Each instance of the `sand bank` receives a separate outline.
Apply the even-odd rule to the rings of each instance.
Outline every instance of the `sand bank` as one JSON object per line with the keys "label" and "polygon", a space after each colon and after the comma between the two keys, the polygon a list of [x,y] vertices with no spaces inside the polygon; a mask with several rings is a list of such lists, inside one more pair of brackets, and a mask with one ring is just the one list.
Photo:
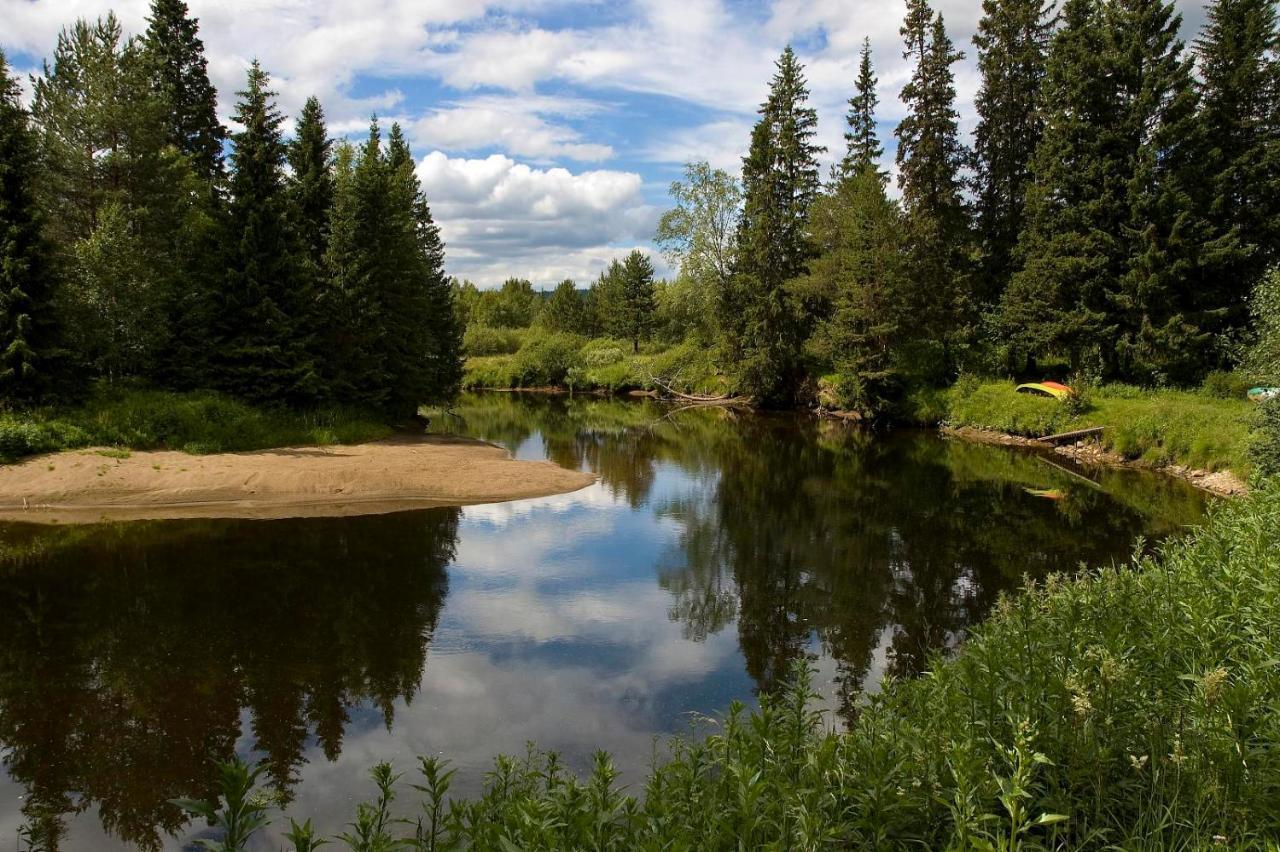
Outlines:
{"label": "sand bank", "polygon": [[173,451],[133,452],[124,457],[115,450],[75,450],[33,458],[18,464],[0,466],[0,519],[53,523],[81,523],[111,520],[211,517],[262,518],[371,514],[431,506],[476,504],[544,496],[578,490],[594,481],[593,475],[567,470],[549,462],[516,461],[503,449],[480,441],[442,436],[403,437],[359,445],[289,448],[198,456]]}

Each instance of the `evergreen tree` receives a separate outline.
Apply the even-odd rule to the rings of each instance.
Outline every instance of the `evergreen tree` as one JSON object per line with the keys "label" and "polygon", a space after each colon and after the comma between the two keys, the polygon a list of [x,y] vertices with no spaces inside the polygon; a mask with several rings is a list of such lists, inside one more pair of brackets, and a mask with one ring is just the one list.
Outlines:
{"label": "evergreen tree", "polygon": [[1197,289],[1201,311],[1220,309],[1210,326],[1218,334],[1234,336],[1245,321],[1245,296],[1264,271],[1280,259],[1280,41],[1274,0],[1215,0],[1207,7],[1207,22],[1194,48],[1200,70],[1201,133],[1208,142],[1200,166],[1208,178],[1206,214],[1217,226],[1215,237],[1226,244],[1206,258],[1206,272]]}
{"label": "evergreen tree", "polygon": [[856,84],[856,93],[849,101],[849,110],[846,117],[848,128],[845,133],[846,153],[841,165],[841,171],[844,176],[858,175],[866,166],[879,170],[879,158],[884,154],[876,133],[875,111],[879,101],[876,92],[877,79],[873,72],[871,48],[869,38],[865,38],[860,53],[859,72]]}
{"label": "evergreen tree", "polygon": [[592,335],[602,334],[612,337],[625,337],[624,292],[625,288],[621,262],[615,257],[593,283],[588,291],[587,300],[587,318],[588,332]]}
{"label": "evergreen tree", "polygon": [[54,286],[51,253],[42,235],[33,182],[39,165],[36,142],[16,79],[11,75],[5,55],[0,51],[0,402],[7,403],[34,401],[50,388],[56,353],[56,330],[52,299]]}
{"label": "evergreen tree", "polygon": [[327,247],[329,210],[333,203],[334,189],[331,158],[333,142],[328,136],[323,110],[317,98],[313,96],[307,100],[296,124],[295,136],[288,149],[288,158],[292,173],[290,181],[296,231],[307,261],[315,269],[319,270]]}
{"label": "evergreen tree", "polygon": [[1026,190],[1030,175],[1030,163],[1043,131],[1041,95],[1053,25],[1050,2],[1043,0],[983,0],[983,14],[973,39],[978,51],[978,67],[982,81],[975,103],[978,121],[974,136],[976,230],[981,254],[981,269],[977,297],[983,305],[997,301],[1013,272],[1013,253],[1022,225]]}
{"label": "evergreen tree", "polygon": [[583,333],[586,325],[584,321],[585,305],[584,300],[573,280],[567,279],[558,284],[544,306],[539,316],[539,324],[548,330],[575,333]]}
{"label": "evergreen tree", "polygon": [[743,164],[744,211],[739,227],[736,273],[722,297],[721,310],[728,360],[737,367],[739,387],[765,404],[785,403],[795,395],[804,328],[784,284],[804,271],[814,252],[805,231],[809,208],[819,190],[817,155],[824,150],[813,142],[817,120],[816,111],[808,105],[808,92],[802,69],[789,45],[777,62],[769,96],[760,109],[760,118],[753,131],[750,150]]}
{"label": "evergreen tree", "polygon": [[220,335],[217,382],[227,391],[255,401],[308,401],[318,396],[319,384],[310,359],[308,342],[298,334],[300,315],[311,294],[299,291],[305,281],[298,273],[295,248],[288,221],[289,201],[284,172],[286,148],[281,132],[282,117],[273,101],[275,93],[269,89],[269,76],[255,60],[248,71],[246,88],[239,93],[235,117],[242,130],[233,135],[231,195],[227,218],[227,275],[218,322]]}
{"label": "evergreen tree", "polygon": [[621,326],[625,334],[633,342],[633,352],[638,353],[640,341],[648,337],[654,323],[655,301],[654,268],[648,257],[639,250],[632,250],[623,261],[621,271],[622,283]]}
{"label": "evergreen tree", "polygon": [[887,197],[881,174],[873,163],[864,163],[856,173],[840,181],[831,192],[820,197],[812,207],[810,228],[819,251],[810,265],[810,272],[793,283],[793,288],[806,299],[818,305],[819,320],[807,345],[813,357],[836,368],[833,404],[873,417],[883,414],[899,390],[896,362],[907,342],[910,319],[905,313],[910,286],[903,249],[901,211],[896,203]]}
{"label": "evergreen tree", "polygon": [[968,238],[967,212],[962,195],[961,169],[968,155],[959,139],[952,64],[963,58],[947,37],[941,14],[934,15],[926,0],[909,0],[907,17],[901,30],[906,46],[904,57],[914,64],[912,76],[900,94],[908,112],[894,132],[899,141],[897,156],[912,274],[915,284],[917,325],[923,333],[942,343],[942,363],[923,368],[930,374],[948,366],[953,343],[964,339],[974,306],[967,288]]}
{"label": "evergreen tree", "polygon": [[203,44],[198,34],[198,20],[191,17],[185,0],[152,0],[144,42],[145,52],[155,87],[164,105],[168,140],[189,157],[196,173],[209,182],[220,177],[222,170],[222,146],[227,134],[217,118],[217,94],[209,78]]}
{"label": "evergreen tree", "polygon": [[1035,372],[1035,357],[1055,351],[1066,356],[1073,369],[1082,367],[1086,359],[1100,359],[1102,343],[1117,331],[1110,322],[1107,294],[1123,272],[1120,232],[1126,221],[1126,173],[1119,134],[1120,108],[1111,86],[1103,27],[1096,0],[1067,0],[1062,12],[1062,27],[1051,42],[1042,97],[1046,108],[1045,129],[1031,164],[1024,225],[1017,248],[1018,269],[1002,298],[998,323],[1012,370]]}

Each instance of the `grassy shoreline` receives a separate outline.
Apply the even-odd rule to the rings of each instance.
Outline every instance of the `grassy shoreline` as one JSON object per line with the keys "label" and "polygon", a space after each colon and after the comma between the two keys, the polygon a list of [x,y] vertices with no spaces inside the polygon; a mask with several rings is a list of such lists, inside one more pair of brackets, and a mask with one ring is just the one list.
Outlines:
{"label": "grassy shoreline", "polygon": [[[1280,630],[1280,487],[1274,484],[1242,500],[1220,504],[1204,527],[1130,564],[1095,568],[1075,578],[1055,577],[1005,598],[952,658],[935,657],[929,672],[917,679],[887,683],[846,731],[835,731],[810,707],[807,674],[799,668],[794,685],[749,714],[736,707],[705,737],[678,738],[654,768],[641,794],[620,790],[607,755],[599,754],[589,778],[579,780],[550,754],[498,759],[480,798],[449,802],[447,762],[425,757],[398,789],[414,784],[417,819],[405,823],[389,817],[399,778],[386,764],[374,768],[374,799],[355,810],[352,834],[386,845],[405,839],[418,848],[569,849],[685,848],[689,849],[861,847],[999,849],[1273,849],[1280,840],[1280,713]],[[224,767],[230,791],[253,782],[245,768]],[[303,841],[295,823],[294,849],[315,848]]]}
{"label": "grassy shoreline", "polygon": [[0,464],[33,455],[92,446],[107,446],[127,450],[173,449],[197,455],[223,452],[246,451],[293,445],[323,445],[357,443],[388,437],[394,430],[371,415],[348,409],[325,409],[306,412],[258,408],[214,392],[179,393],[155,390],[101,388],[85,403],[73,406],[0,413]]}

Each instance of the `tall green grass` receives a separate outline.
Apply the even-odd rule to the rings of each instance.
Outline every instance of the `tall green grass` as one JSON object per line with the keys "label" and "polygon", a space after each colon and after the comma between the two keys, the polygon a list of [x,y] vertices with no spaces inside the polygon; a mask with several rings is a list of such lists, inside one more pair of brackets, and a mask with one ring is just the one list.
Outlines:
{"label": "tall green grass", "polygon": [[392,431],[386,424],[356,411],[333,409],[306,412],[258,408],[213,392],[177,393],[165,391],[103,388],[83,405],[69,408],[0,414],[0,461],[11,461],[33,454],[86,446],[107,445],[133,449],[172,449],[195,453],[241,451],[302,444],[356,443],[388,436]]}
{"label": "tall green grass", "polygon": [[1253,468],[1250,450],[1254,405],[1243,398],[1224,399],[1209,393],[1171,390],[1144,390],[1122,385],[1108,385],[1087,391],[1073,404],[1016,392],[1012,382],[963,379],[943,394],[943,406],[931,398],[917,407],[928,408],[927,415],[952,425],[976,427],[1033,437],[1096,426],[1106,426],[1100,440],[1104,448],[1132,459],[1141,459],[1153,464],[1181,464],[1208,470],[1229,469],[1246,478]]}
{"label": "tall green grass", "polygon": [[[677,739],[637,794],[618,788],[616,769],[602,752],[585,779],[568,772],[554,753],[498,758],[480,798],[450,799],[450,769],[440,758],[423,758],[406,779],[384,764],[374,768],[375,801],[359,806],[340,844],[352,849],[651,850],[808,849],[1274,849],[1280,841],[1280,507],[1280,486],[1219,506],[1204,529],[1130,564],[1096,569],[1074,579],[1056,577],[1005,598],[951,659],[935,658],[929,672],[915,680],[886,683],[846,731],[837,731],[811,707],[808,671],[799,667],[788,690],[762,698],[758,712],[734,706],[707,736]],[[392,820],[389,805],[398,790],[412,797],[417,809],[409,820]],[[311,846],[315,831],[291,823]],[[232,790],[232,807],[245,800],[244,790]]]}

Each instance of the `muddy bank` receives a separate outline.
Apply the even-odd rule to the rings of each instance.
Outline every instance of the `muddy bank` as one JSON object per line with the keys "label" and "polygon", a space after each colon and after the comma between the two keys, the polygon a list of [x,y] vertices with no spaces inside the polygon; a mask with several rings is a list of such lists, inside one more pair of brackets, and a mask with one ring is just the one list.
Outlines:
{"label": "muddy bank", "polygon": [[1119,454],[1105,449],[1095,440],[1085,440],[1063,445],[1052,445],[1030,438],[980,428],[964,426],[959,427],[941,426],[940,431],[945,435],[976,442],[1033,449],[1040,452],[1050,452],[1083,464],[1146,469],[1181,478],[1201,489],[1219,496],[1228,497],[1241,496],[1250,492],[1247,484],[1232,472],[1227,470],[1212,472],[1179,465],[1156,465],[1140,460],[1130,460]]}
{"label": "muddy bank", "polygon": [[172,451],[122,453],[114,450],[77,450],[42,456],[0,468],[0,519],[53,523],[79,523],[114,520],[209,517],[265,518],[370,514],[432,506],[489,503],[575,491],[595,481],[593,475],[567,470],[549,462],[513,461],[506,450],[481,441],[443,436],[415,436],[357,445],[289,448],[198,456]]}

